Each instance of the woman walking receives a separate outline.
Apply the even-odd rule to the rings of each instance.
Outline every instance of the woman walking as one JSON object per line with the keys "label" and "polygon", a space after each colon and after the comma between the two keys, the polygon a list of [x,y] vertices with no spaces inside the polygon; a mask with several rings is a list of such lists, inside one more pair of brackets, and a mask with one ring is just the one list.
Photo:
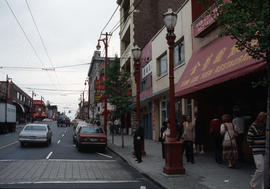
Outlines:
{"label": "woman walking", "polygon": [[186,119],[183,124],[183,130],[184,130],[181,138],[184,143],[184,148],[186,156],[187,162],[191,162],[193,165],[194,161],[193,146],[193,145],[195,137],[195,130],[194,126],[191,122],[191,118],[189,115],[187,117],[186,115]]}
{"label": "woman walking", "polygon": [[248,132],[247,141],[249,145],[252,149],[254,161],[256,166],[256,170],[250,182],[251,189],[257,188],[261,183],[261,187],[264,188],[264,159],[265,153],[266,133],[266,126],[267,114],[264,112],[260,112],[257,117],[255,121],[253,122],[249,128]]}
{"label": "woman walking", "polygon": [[233,124],[231,122],[231,116],[228,114],[224,114],[222,117],[222,122],[220,130],[220,134],[225,136],[224,137],[222,144],[223,148],[223,159],[224,161],[228,161],[228,166],[229,168],[233,168],[235,165],[236,161],[238,158],[237,148],[236,141],[237,132],[236,131]]}

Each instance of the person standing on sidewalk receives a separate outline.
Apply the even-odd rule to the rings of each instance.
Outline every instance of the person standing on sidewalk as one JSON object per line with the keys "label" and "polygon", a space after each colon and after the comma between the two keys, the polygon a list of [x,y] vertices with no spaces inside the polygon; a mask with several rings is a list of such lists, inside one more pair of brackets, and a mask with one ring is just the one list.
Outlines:
{"label": "person standing on sidewalk", "polygon": [[215,154],[215,161],[220,164],[221,162],[222,164],[222,158],[221,154],[222,150],[222,139],[220,133],[220,127],[221,123],[219,119],[218,120],[218,116],[214,116],[214,120],[213,118],[210,122],[210,134],[211,144]]}
{"label": "person standing on sidewalk", "polygon": [[168,122],[168,118],[166,118],[162,125],[160,132],[160,141],[162,145],[162,154],[163,160],[165,157],[165,144],[164,146],[165,137],[163,135],[167,128]]}
{"label": "person standing on sidewalk", "polygon": [[142,155],[141,150],[142,152],[142,146],[144,135],[144,130],[140,124],[139,127],[138,125],[134,134],[134,145],[136,160],[139,163],[143,162],[142,161]]}
{"label": "person standing on sidewalk", "polygon": [[195,153],[205,154],[204,153],[204,143],[205,133],[204,124],[201,122],[200,117],[199,117],[197,112],[195,112]]}
{"label": "person standing on sidewalk", "polygon": [[184,148],[186,156],[187,162],[191,162],[193,165],[194,161],[193,146],[193,145],[195,137],[195,130],[194,126],[191,122],[191,118],[189,115],[185,117],[187,118],[183,124],[183,128],[184,130],[181,138],[184,143]]}
{"label": "person standing on sidewalk", "polygon": [[235,117],[232,121],[232,122],[235,127],[238,134],[236,138],[238,154],[239,160],[243,162],[244,161],[244,157],[243,150],[242,150],[244,138],[245,125],[245,121],[241,116],[240,118],[240,113],[239,111],[235,111],[234,113],[234,117]]}
{"label": "person standing on sidewalk", "polygon": [[264,188],[264,158],[265,154],[266,134],[266,126],[267,114],[264,112],[260,112],[257,117],[255,121],[253,122],[249,128],[248,132],[247,141],[252,150],[253,154],[254,161],[256,166],[256,170],[250,182],[251,189],[255,189],[256,188],[261,184],[262,189]]}
{"label": "person standing on sidewalk", "polygon": [[223,135],[224,135],[223,144],[222,142],[223,150],[223,157],[224,161],[228,161],[228,166],[229,168],[233,168],[238,158],[238,156],[236,140],[237,133],[235,128],[233,124],[231,122],[231,115],[227,114],[224,114],[222,117],[222,122],[220,130],[220,134]]}

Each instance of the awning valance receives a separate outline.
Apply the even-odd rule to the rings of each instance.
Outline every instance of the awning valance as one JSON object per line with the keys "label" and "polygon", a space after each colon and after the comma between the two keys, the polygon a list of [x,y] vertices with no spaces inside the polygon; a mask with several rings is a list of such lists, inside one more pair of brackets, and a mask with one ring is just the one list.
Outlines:
{"label": "awning valance", "polygon": [[184,96],[188,94],[192,93],[204,88],[221,83],[228,80],[239,77],[262,68],[266,66],[266,62],[259,61],[254,59],[248,55],[245,51],[240,51],[234,46],[235,42],[228,37],[223,37],[216,40],[207,46],[193,54],[181,77],[180,78],[175,87],[176,96]]}

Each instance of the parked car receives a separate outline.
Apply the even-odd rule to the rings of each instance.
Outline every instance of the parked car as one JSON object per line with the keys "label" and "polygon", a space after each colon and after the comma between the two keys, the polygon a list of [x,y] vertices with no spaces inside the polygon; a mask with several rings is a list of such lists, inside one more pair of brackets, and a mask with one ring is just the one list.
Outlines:
{"label": "parked car", "polygon": [[76,140],[78,132],[80,128],[80,127],[85,126],[89,126],[87,123],[82,121],[83,122],[79,122],[75,127],[72,128],[74,128],[73,133],[73,141],[76,145]]}
{"label": "parked car", "polygon": [[79,151],[85,146],[89,146],[92,148],[99,148],[103,151],[104,151],[107,145],[107,137],[104,132],[102,128],[94,126],[81,126],[78,131],[76,138],[76,146]]}
{"label": "parked car", "polygon": [[37,124],[33,123],[35,124],[27,124],[20,133],[19,136],[19,140],[22,147],[26,144],[29,143],[46,143],[48,146],[51,142],[52,138],[52,132],[50,128],[47,124]]}

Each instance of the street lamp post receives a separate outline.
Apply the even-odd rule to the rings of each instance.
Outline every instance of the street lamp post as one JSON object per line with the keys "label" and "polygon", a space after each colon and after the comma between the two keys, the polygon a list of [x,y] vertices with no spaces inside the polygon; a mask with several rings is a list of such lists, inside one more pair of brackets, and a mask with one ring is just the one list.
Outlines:
{"label": "street lamp post", "polygon": [[168,9],[168,12],[164,13],[163,17],[165,26],[166,26],[167,30],[167,36],[166,34],[167,43],[169,47],[169,83],[170,91],[169,89],[170,107],[170,135],[168,141],[165,142],[165,165],[163,169],[163,172],[167,174],[184,174],[185,170],[183,166],[182,153],[182,144],[177,140],[176,135],[175,101],[174,75],[174,54],[173,56],[175,42],[174,44],[174,42],[176,37],[174,33],[174,28],[176,24],[177,18],[177,14],[172,11],[172,9]]}
{"label": "street lamp post", "polygon": [[[133,57],[134,59],[135,71],[136,91],[136,127],[139,127],[140,125],[140,118],[141,120],[140,111],[140,85],[141,75],[140,70],[141,65],[140,62],[141,50],[136,44],[135,46],[132,50]],[[144,149],[144,141],[143,139],[142,146],[142,155],[144,155],[146,154]]]}
{"label": "street lamp post", "polygon": [[[101,47],[99,43],[101,40],[104,44],[105,48],[105,68],[104,81],[106,81],[107,75],[106,77],[108,66],[108,36],[109,36],[113,35],[106,32],[105,34],[100,34],[105,36],[105,38],[101,39],[98,40],[98,45],[96,47],[98,51]],[[108,116],[107,107],[107,98],[108,97],[104,96],[104,131],[107,136],[107,114]],[[104,84],[104,89],[106,92],[106,88]]]}

